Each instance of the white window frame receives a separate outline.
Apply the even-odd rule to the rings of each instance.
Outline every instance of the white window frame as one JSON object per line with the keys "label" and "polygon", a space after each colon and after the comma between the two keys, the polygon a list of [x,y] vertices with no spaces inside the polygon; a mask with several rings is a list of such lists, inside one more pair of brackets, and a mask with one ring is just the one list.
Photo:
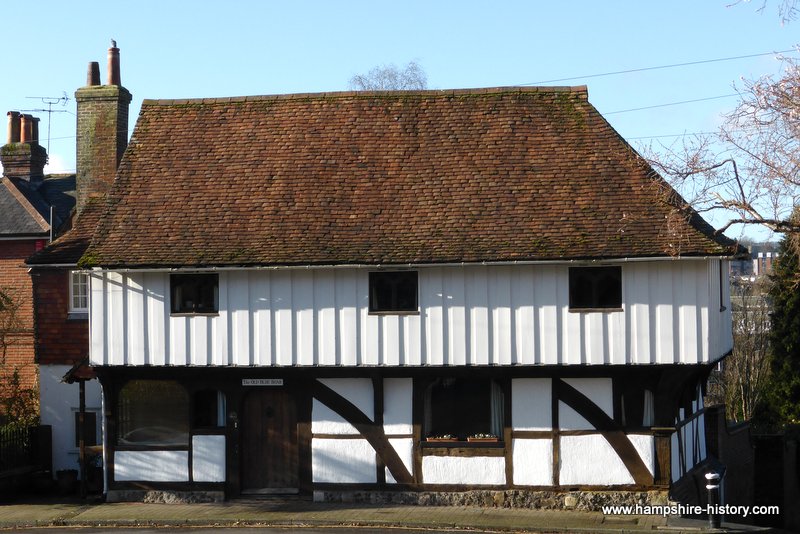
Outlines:
{"label": "white window frame", "polygon": [[[89,285],[88,274],[80,271],[70,271],[69,286],[69,313],[88,313],[89,291]],[[85,307],[75,306],[76,302],[76,298],[85,298]],[[84,289],[84,295],[80,295],[80,288],[82,285]],[[79,291],[76,293],[76,288]]]}

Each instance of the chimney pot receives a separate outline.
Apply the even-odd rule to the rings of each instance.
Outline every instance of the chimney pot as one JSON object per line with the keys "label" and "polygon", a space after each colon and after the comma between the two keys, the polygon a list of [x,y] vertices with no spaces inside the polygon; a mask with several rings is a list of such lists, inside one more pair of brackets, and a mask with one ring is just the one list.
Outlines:
{"label": "chimney pot", "polygon": [[112,40],[112,46],[108,51],[108,81],[107,85],[121,85],[120,66],[119,48],[116,47],[116,42]]}
{"label": "chimney pot", "polygon": [[87,86],[97,86],[101,85],[100,79],[99,62],[90,62],[88,67],[87,78]]}
{"label": "chimney pot", "polygon": [[20,117],[20,143],[29,143],[32,136],[32,125],[31,116],[23,113]]}
{"label": "chimney pot", "polygon": [[7,113],[8,119],[7,140],[8,144],[16,143],[20,143],[20,113],[15,111],[10,111]]}

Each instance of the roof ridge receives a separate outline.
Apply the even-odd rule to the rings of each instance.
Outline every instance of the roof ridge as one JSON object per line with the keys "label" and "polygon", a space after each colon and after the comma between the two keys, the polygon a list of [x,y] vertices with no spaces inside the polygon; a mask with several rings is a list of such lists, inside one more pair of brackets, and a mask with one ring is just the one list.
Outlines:
{"label": "roof ridge", "polygon": [[410,90],[360,91],[346,91],[253,95],[226,97],[174,99],[144,99],[142,105],[174,105],[227,103],[281,100],[296,100],[356,97],[384,97],[388,98],[406,96],[438,96],[442,97],[464,95],[487,95],[523,93],[579,93],[583,98],[588,100],[588,89],[586,85],[577,86],[504,86],[480,88]]}

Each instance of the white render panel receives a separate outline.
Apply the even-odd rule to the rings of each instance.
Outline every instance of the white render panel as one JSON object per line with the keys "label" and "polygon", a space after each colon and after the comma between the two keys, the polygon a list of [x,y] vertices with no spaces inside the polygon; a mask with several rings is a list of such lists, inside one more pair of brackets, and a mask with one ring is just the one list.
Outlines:
{"label": "white render panel", "polygon": [[549,378],[523,378],[512,380],[512,424],[513,430],[531,431],[544,430],[552,430],[552,399],[551,390],[553,381]]}
{"label": "white render panel", "polygon": [[[374,411],[373,390],[371,380],[363,378],[321,379],[318,380],[351,402],[365,414],[370,420],[374,420]],[[358,434],[357,429],[332,410],[314,398],[312,406],[312,433],[321,434]]]}
{"label": "white render panel", "polygon": [[551,439],[513,439],[513,483],[517,485],[538,486],[551,486],[553,482],[553,443]]}
{"label": "white render panel", "polygon": [[633,484],[634,480],[617,454],[608,442],[600,435],[588,435],[586,436],[561,436],[560,447],[561,460],[560,465],[559,480],[562,485],[580,484],[589,485],[612,485]]}
{"label": "white render panel", "polygon": [[220,312],[215,316],[171,316],[168,271],[91,272],[91,362],[96,365],[302,366],[575,365],[694,363],[717,360],[732,347],[728,282],[723,280],[723,301],[729,304],[720,312],[719,281],[720,260],[643,261],[623,263],[623,311],[577,312],[569,311],[568,265],[445,266],[419,268],[419,314],[377,315],[368,313],[368,268],[260,269],[218,270]]}
{"label": "white render panel", "polygon": [[312,443],[312,480],[316,483],[373,483],[377,482],[376,465],[376,453],[366,440],[360,439],[325,439],[313,438]]}
{"label": "white render panel", "polygon": [[116,451],[114,455],[114,477],[116,481],[144,481],[167,482],[183,482],[189,480],[188,467],[188,451]]}
{"label": "white render panel", "polygon": [[192,437],[192,477],[194,482],[224,482],[226,479],[226,466],[225,459],[226,445],[225,436],[217,435],[196,435]]}
{"label": "white render panel", "polygon": [[[565,378],[564,381],[576,389],[587,397],[605,412],[609,417],[613,417],[613,390],[611,378]],[[587,420],[562,401],[559,401],[559,428],[566,430],[590,430],[594,428]]]}
{"label": "white render panel", "polygon": [[653,435],[639,434],[629,434],[628,437],[635,448],[643,462],[652,476],[655,472],[655,443]]}
{"label": "white render panel", "polygon": [[[389,441],[391,445],[397,453],[408,471],[413,477],[413,439],[409,438],[390,438]],[[385,473],[386,483],[397,483],[387,467]]]}
{"label": "white render panel", "polygon": [[425,456],[422,461],[423,483],[428,484],[460,484],[483,485],[502,485],[506,483],[505,472],[505,457],[461,457]]}
{"label": "white render panel", "polygon": [[411,434],[413,432],[412,421],[412,402],[413,382],[411,378],[388,378],[383,380],[384,398],[384,430],[386,434],[393,435]]}

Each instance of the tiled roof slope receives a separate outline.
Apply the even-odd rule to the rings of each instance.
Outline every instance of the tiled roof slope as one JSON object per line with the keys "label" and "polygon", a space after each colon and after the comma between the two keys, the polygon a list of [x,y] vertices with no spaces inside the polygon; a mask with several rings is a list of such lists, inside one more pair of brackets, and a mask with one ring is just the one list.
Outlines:
{"label": "tiled roof slope", "polygon": [[104,211],[105,207],[104,197],[88,199],[80,215],[75,217],[72,228],[47,246],[26,260],[27,265],[54,265],[77,264],[89,245],[93,234]]}
{"label": "tiled roof slope", "polygon": [[514,88],[444,91],[316,94],[197,100],[146,101],[109,197],[109,208],[82,263],[109,267],[152,266],[378,264],[540,260],[722,254],[733,252],[730,240],[713,237],[713,229],[698,216],[678,216],[666,201],[670,191],[589,103],[585,87],[571,88]]}
{"label": "tiled roof slope", "polygon": [[68,218],[70,211],[75,206],[75,174],[70,175],[47,175],[38,188],[33,188],[28,181],[17,178],[2,177],[0,184],[0,237],[41,235],[46,237],[49,233],[50,209],[52,205],[53,226],[57,231]]}

